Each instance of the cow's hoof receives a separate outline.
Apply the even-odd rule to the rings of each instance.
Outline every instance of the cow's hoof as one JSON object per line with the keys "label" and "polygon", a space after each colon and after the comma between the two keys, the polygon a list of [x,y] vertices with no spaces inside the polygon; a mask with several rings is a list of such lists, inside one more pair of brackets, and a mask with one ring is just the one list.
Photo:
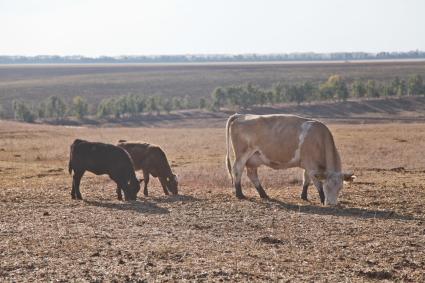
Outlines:
{"label": "cow's hoof", "polygon": [[306,195],[301,195],[301,199],[305,201],[308,201],[308,199]]}
{"label": "cow's hoof", "polygon": [[237,198],[243,200],[241,199],[246,199],[246,197],[242,194],[236,194],[236,196]]}

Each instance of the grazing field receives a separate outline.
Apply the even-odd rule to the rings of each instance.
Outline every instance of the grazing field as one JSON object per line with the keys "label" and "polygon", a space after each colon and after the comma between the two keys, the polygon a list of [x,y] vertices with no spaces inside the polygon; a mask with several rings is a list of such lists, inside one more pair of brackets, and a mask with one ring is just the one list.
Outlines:
{"label": "grazing field", "polygon": [[77,95],[87,98],[89,103],[98,103],[101,99],[119,95],[160,95],[166,97],[185,96],[197,100],[201,97],[208,97],[216,87],[243,84],[248,82],[266,88],[277,82],[292,83],[308,81],[313,82],[323,82],[331,75],[338,74],[344,77],[349,81],[357,79],[385,81],[389,81],[397,76],[403,79],[416,74],[425,77],[425,61],[383,61],[385,62],[307,63],[290,63],[194,64],[163,64],[151,65],[147,64],[105,65],[0,65],[0,103],[6,111],[10,111],[13,100],[19,98],[36,104],[50,96],[55,95],[69,101]]}
{"label": "grazing field", "polygon": [[[312,186],[309,191],[309,202],[300,200],[301,171],[297,169],[278,171],[264,168],[258,172],[271,200],[261,200],[252,185],[245,179],[243,188],[248,200],[236,199],[224,165],[225,144],[223,119],[223,128],[208,128],[201,124],[191,128],[99,128],[63,127],[0,122],[0,281],[134,281],[141,280],[174,281],[178,280],[215,281],[369,281],[384,279],[391,281],[425,282],[425,162],[423,153],[425,123],[401,124],[397,123],[360,125],[331,123],[330,127],[341,155],[344,169],[353,170],[358,178],[353,184],[344,187],[338,207],[325,207],[320,204],[316,190]],[[136,202],[121,202],[116,200],[114,183],[106,177],[87,173],[82,180],[81,189],[84,201],[73,201],[70,196],[71,178],[67,171],[69,146],[76,137],[114,143],[120,139],[148,141],[162,146],[180,180],[179,196],[164,196],[157,180],[151,182],[149,198],[140,195]]]}

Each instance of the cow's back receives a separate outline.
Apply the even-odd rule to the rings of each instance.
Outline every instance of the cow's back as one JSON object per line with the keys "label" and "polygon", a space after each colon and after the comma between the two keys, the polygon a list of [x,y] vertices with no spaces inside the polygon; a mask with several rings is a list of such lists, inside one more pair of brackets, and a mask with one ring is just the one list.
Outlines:
{"label": "cow's back", "polygon": [[116,172],[118,173],[132,170],[132,163],[128,154],[122,149],[114,145],[95,142],[80,141],[73,144],[71,155],[72,155],[71,162],[71,166],[76,167],[74,170],[81,166],[84,169],[99,175],[102,174],[108,174],[112,172]]}
{"label": "cow's back", "polygon": [[172,174],[168,161],[165,154],[162,149],[158,146],[146,143],[137,143],[123,142],[118,144],[118,146],[124,148],[130,155],[133,161],[134,166],[135,170],[145,170],[151,173],[153,177],[162,176],[168,176]]}
{"label": "cow's back", "polygon": [[150,145],[146,143],[137,143],[123,142],[119,142],[118,146],[128,152],[132,160],[135,170],[139,170],[142,169],[142,163],[146,158],[149,154],[149,151]]}

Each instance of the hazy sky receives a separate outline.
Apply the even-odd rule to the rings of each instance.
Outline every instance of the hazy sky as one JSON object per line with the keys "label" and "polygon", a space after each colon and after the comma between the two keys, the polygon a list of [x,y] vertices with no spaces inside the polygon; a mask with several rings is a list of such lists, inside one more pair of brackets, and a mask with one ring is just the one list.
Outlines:
{"label": "hazy sky", "polygon": [[266,53],[364,51],[370,52],[391,51],[425,50],[425,0],[223,0],[9,0],[0,0],[0,55],[29,55],[48,54],[67,55],[78,54],[90,56],[110,55],[177,54],[236,53]]}

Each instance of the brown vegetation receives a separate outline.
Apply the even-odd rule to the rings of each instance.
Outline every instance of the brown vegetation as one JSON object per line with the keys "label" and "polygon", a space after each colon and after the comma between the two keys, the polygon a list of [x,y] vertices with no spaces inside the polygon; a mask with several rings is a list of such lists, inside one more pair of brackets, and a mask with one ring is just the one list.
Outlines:
{"label": "brown vegetation", "polygon": [[[345,169],[352,169],[358,177],[355,183],[345,187],[340,198],[341,206],[334,208],[321,206],[315,189],[310,186],[310,202],[301,201],[301,172],[297,170],[276,171],[264,168],[258,172],[271,201],[261,200],[252,185],[245,180],[244,188],[249,200],[241,201],[236,199],[224,165],[225,143],[224,128],[210,128],[198,123],[198,128],[90,128],[29,125],[2,121],[0,127],[0,281],[107,280],[152,280],[259,281],[287,280],[298,281],[371,281],[380,280],[424,282],[425,214],[425,161],[422,153],[425,145],[424,124],[370,124],[366,125],[330,124]],[[157,180],[152,180],[152,195],[131,203],[116,201],[115,184],[106,177],[89,174],[81,182],[85,201],[70,200],[71,178],[66,171],[70,143],[77,137],[89,140],[115,143],[120,139],[145,141],[161,145],[179,179],[179,196],[164,196]]]}

